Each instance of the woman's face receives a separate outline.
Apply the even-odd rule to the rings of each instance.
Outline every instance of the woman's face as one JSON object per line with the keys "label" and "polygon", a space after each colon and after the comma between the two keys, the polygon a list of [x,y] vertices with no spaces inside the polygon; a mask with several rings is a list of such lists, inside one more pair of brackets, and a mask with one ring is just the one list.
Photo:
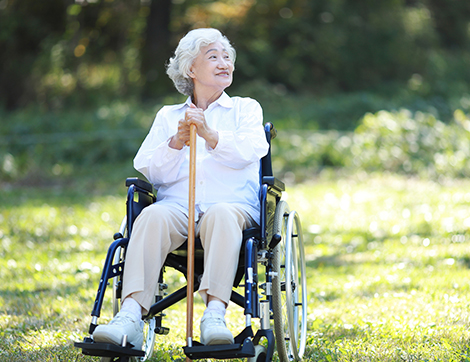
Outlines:
{"label": "woman's face", "polygon": [[222,91],[226,88],[231,85],[234,66],[227,51],[220,42],[216,42],[203,47],[202,47],[190,70],[191,70],[190,77],[194,80],[195,92],[206,90]]}

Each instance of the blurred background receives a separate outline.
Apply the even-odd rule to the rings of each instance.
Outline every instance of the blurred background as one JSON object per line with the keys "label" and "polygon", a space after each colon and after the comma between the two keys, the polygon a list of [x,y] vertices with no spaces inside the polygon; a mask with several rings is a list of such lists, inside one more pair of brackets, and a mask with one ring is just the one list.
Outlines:
{"label": "blurred background", "polygon": [[216,27],[226,34],[237,50],[236,73],[228,94],[254,97],[263,105],[266,119],[283,132],[276,142],[275,169],[289,182],[300,182],[326,171],[387,171],[435,178],[468,176],[470,172],[469,120],[470,102],[470,2],[461,0],[197,0],[0,0],[0,184],[6,187],[50,184],[61,185],[73,184],[78,177],[96,176],[97,169],[117,181],[132,174],[132,159],[151,125],[156,112],[164,104],[181,102],[185,98],[177,93],[166,75],[164,66],[182,36],[191,28]]}
{"label": "blurred background", "polygon": [[[257,98],[263,107],[265,122],[273,122],[279,131],[274,143],[273,167],[276,175],[288,184],[283,197],[301,216],[305,239],[309,306],[306,361],[469,361],[470,352],[469,215],[470,189],[470,0],[0,0],[0,279],[0,361],[94,361],[72,346],[85,336],[106,250],[125,213],[125,177],[139,176],[131,163],[161,105],[184,102],[165,74],[165,65],[181,37],[193,28],[216,27],[226,34],[238,51],[234,81],[227,94]],[[174,329],[168,338],[158,339],[153,361],[182,361],[183,305],[170,313],[166,325]],[[102,317],[111,316],[111,296],[106,299]],[[245,320],[235,313],[229,318],[231,326]]]}

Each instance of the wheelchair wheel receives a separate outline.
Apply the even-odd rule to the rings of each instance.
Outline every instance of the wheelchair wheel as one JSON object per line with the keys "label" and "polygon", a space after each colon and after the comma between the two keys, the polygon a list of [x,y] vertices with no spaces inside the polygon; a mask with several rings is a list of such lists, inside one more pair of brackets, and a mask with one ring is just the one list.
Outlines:
{"label": "wheelchair wheel", "polygon": [[[120,301],[117,296],[118,294],[118,290],[119,284],[121,280],[121,276],[115,276],[112,281],[112,297],[113,317],[119,312],[120,308]],[[116,250],[113,261],[114,265],[118,264],[123,261],[124,256],[123,255],[123,248],[119,246]],[[123,236],[127,237],[127,218],[128,217],[124,216],[119,229],[119,233]]]}
{"label": "wheelchair wheel", "polygon": [[298,214],[294,211],[290,212],[286,202],[280,201],[276,208],[274,219],[273,234],[276,233],[282,236],[281,242],[274,249],[273,269],[276,275],[273,279],[273,305],[274,327],[277,349],[280,361],[284,362],[301,359],[305,350],[307,326],[307,297],[306,280],[305,259],[301,226]]}
{"label": "wheelchair wheel", "polygon": [[263,362],[266,360],[267,350],[265,346],[261,345],[255,345],[255,356],[247,359],[247,362]]}
{"label": "wheelchair wheel", "polygon": [[[119,312],[120,308],[120,301],[118,298],[118,288],[121,277],[119,276],[114,276],[112,280],[112,291],[113,293],[112,298],[113,316],[114,316]],[[116,264],[120,263],[122,260],[122,248],[119,246],[116,250],[113,263]]]}
{"label": "wheelchair wheel", "polygon": [[[130,361],[135,362],[141,362],[150,359],[153,353],[155,340],[155,334],[156,322],[154,317],[150,319],[144,320],[143,335],[143,340],[142,349],[145,353],[145,357],[130,357]],[[114,296],[116,296],[113,292],[113,315],[115,315],[119,312],[120,306],[120,301]],[[103,357],[100,362],[106,362],[111,361]]]}
{"label": "wheelchair wheel", "polygon": [[156,323],[155,318],[153,318],[144,321],[144,327],[143,331],[144,333],[142,349],[145,351],[145,357],[133,357],[132,361],[145,361],[151,358],[154,349],[155,337],[155,331]]}

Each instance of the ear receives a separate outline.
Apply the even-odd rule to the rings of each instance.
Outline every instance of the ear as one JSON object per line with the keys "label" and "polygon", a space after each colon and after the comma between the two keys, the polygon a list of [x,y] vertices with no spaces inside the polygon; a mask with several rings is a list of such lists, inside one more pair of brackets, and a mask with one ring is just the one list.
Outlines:
{"label": "ear", "polygon": [[195,79],[196,77],[193,71],[193,67],[191,67],[189,73],[188,72],[189,77]]}

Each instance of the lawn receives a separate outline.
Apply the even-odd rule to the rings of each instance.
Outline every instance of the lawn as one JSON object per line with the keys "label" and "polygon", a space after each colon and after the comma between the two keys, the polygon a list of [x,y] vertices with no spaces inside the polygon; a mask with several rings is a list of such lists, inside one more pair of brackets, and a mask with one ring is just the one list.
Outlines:
{"label": "lawn", "polygon": [[[301,214],[306,245],[308,284],[308,345],[305,356],[306,361],[470,361],[470,346],[469,342],[470,308],[468,233],[470,226],[470,180],[442,179],[438,182],[405,177],[392,174],[371,174],[359,173],[354,175],[319,177],[306,183],[289,186],[284,199]],[[5,185],[0,190],[0,275],[3,282],[0,291],[0,360],[19,361],[93,361],[98,359],[84,356],[73,346],[73,342],[83,339],[87,332],[91,310],[106,250],[124,215],[125,187],[120,185],[107,191],[105,187],[73,184],[60,188],[40,186],[17,188]],[[167,325],[171,327],[170,335],[157,342],[153,361],[183,359],[185,303],[167,312]],[[238,308],[231,306],[228,312],[229,325],[235,333],[243,317]],[[202,303],[196,298],[196,319],[202,310]],[[108,320],[111,315],[104,313],[103,320]],[[194,330],[198,336],[198,321]]]}

